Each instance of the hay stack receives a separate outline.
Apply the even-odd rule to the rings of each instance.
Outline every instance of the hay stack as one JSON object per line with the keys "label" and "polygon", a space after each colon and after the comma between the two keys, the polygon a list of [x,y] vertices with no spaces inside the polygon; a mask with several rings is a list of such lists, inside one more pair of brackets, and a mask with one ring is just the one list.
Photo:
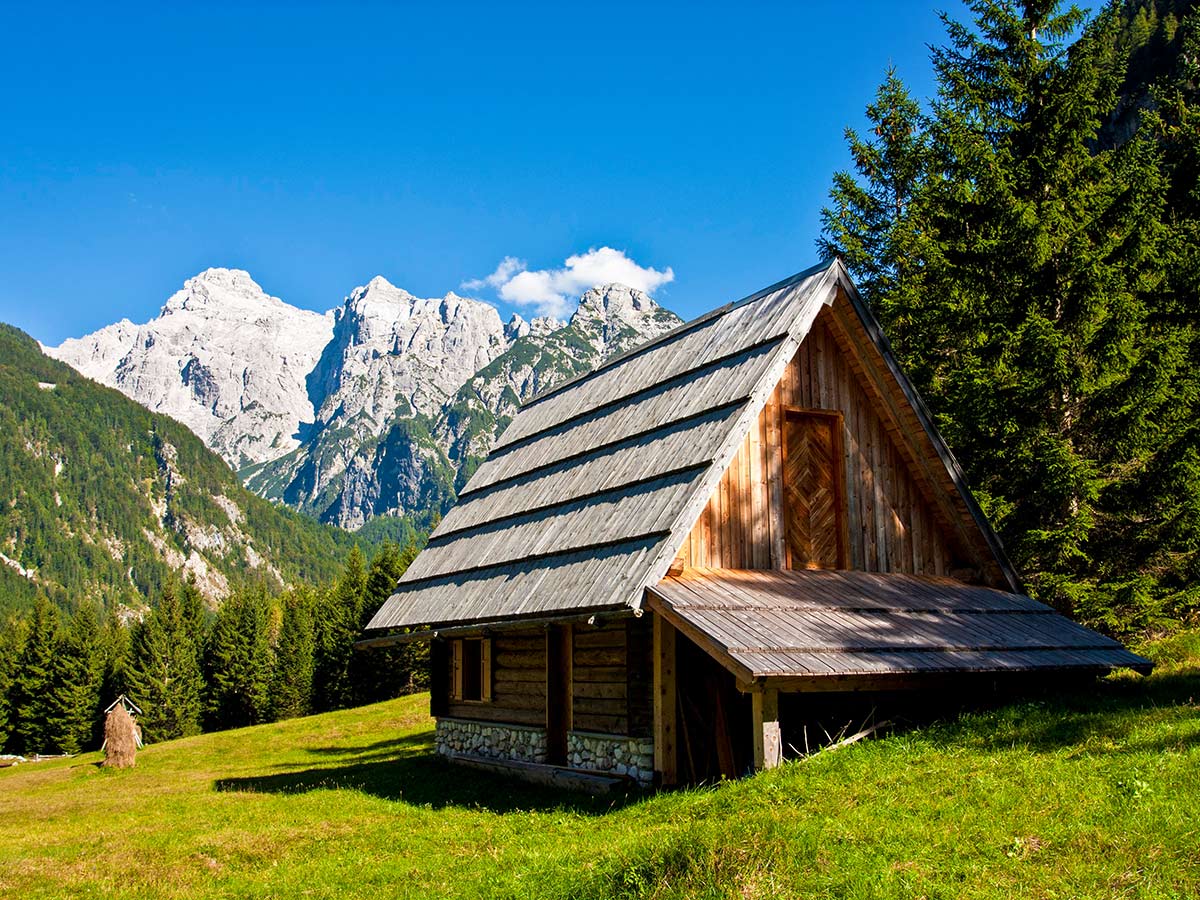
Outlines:
{"label": "hay stack", "polygon": [[135,766],[135,758],[138,741],[138,726],[123,704],[117,702],[108,713],[105,720],[104,739],[105,760],[104,765],[108,767],[126,768]]}

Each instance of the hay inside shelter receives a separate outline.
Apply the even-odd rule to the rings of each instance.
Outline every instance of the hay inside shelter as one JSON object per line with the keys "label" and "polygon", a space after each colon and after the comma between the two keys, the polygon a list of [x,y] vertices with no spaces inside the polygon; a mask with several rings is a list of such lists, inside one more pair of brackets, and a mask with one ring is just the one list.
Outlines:
{"label": "hay inside shelter", "polygon": [[105,767],[127,768],[135,766],[136,749],[139,744],[139,727],[123,704],[117,703],[110,709],[105,720],[104,739]]}

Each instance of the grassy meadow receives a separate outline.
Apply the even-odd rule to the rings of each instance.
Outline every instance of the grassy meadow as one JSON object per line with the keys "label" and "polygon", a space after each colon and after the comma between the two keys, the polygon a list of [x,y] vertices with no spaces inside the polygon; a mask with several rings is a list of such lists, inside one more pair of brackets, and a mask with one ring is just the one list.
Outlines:
{"label": "grassy meadow", "polygon": [[100,770],[97,754],[0,770],[0,896],[31,898],[457,897],[588,898],[594,897],[1195,898],[1200,891],[1200,633],[1189,633],[1147,649],[1160,663],[1151,679],[1116,676],[1085,695],[1030,701],[822,754],[752,779],[678,792],[612,799],[585,798],[453,768],[432,756],[432,724],[422,695],[359,709],[164,743],[145,749],[133,771]]}

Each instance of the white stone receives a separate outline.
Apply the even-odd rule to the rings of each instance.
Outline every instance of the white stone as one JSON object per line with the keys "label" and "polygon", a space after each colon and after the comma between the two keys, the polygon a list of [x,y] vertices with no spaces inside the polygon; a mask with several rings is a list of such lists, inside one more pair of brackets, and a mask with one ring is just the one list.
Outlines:
{"label": "white stone", "polygon": [[86,336],[44,350],[95,380],[118,389],[149,408],[183,422],[235,467],[282,456],[299,445],[295,436],[302,423],[312,422],[315,414],[304,383],[332,334],[333,316],[299,309],[265,293],[245,271],[213,268],[190,279],[163,306],[158,317],[140,326],[124,320]]}

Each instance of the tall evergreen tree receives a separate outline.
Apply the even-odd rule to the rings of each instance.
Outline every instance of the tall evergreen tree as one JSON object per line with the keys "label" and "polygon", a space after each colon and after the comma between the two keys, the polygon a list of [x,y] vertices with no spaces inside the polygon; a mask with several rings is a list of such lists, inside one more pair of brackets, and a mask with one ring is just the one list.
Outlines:
{"label": "tall evergreen tree", "polygon": [[90,747],[102,707],[100,693],[103,681],[105,657],[104,634],[99,612],[90,604],[84,604],[74,613],[64,629],[52,664],[48,700],[47,738],[52,746],[62,753],[77,753]]}
{"label": "tall evergreen tree", "polygon": [[[1163,241],[1159,258],[1163,276],[1155,292],[1157,302],[1150,324],[1153,334],[1164,335],[1162,350],[1175,352],[1164,366],[1145,366],[1141,378],[1161,383],[1174,399],[1148,423],[1155,447],[1118,495],[1114,528],[1102,555],[1109,568],[1127,575],[1116,588],[1135,595],[1165,618],[1180,620],[1200,610],[1200,472],[1200,330],[1200,204],[1200,15],[1193,11],[1176,30],[1174,13],[1166,12],[1163,43],[1177,43],[1177,50],[1157,64],[1161,74],[1148,88],[1149,102],[1139,105],[1141,124],[1136,140],[1151,144],[1160,154],[1167,183],[1163,221],[1170,240]],[[1120,609],[1119,598],[1110,598],[1109,609]],[[1134,95],[1140,100],[1143,92],[1134,85]]]}
{"label": "tall evergreen tree", "polygon": [[927,180],[932,160],[927,120],[918,103],[908,91],[894,68],[890,68],[866,112],[872,133],[865,138],[849,127],[845,134],[856,172],[835,172],[830,195],[832,206],[822,209],[823,235],[817,242],[822,256],[840,256],[855,279],[855,284],[882,321],[894,345],[906,346],[920,337],[921,264],[929,252],[927,232],[921,227],[914,202]]}
{"label": "tall evergreen tree", "polygon": [[[428,643],[419,642],[356,653],[351,660],[352,679],[354,686],[354,700],[356,704],[370,703],[392,698],[413,690],[425,678],[425,664],[428,657]],[[380,548],[372,560],[365,584],[362,610],[359,621],[359,634],[393,593],[400,578],[416,554],[416,546],[411,544],[402,549],[395,542],[387,541]]]}
{"label": "tall evergreen tree", "polygon": [[50,708],[50,688],[52,681],[54,659],[60,640],[60,616],[58,610],[45,597],[38,597],[29,619],[22,651],[17,659],[11,694],[11,706],[13,721],[9,744],[14,752],[26,755],[49,752],[53,749],[49,732]]}
{"label": "tall evergreen tree", "polygon": [[316,642],[314,615],[315,602],[314,593],[309,589],[297,589],[286,593],[282,599],[282,615],[273,671],[271,694],[272,713],[275,720],[307,715],[312,712]]}
{"label": "tall evergreen tree", "polygon": [[127,673],[128,691],[131,699],[143,710],[139,722],[148,741],[163,741],[199,733],[201,729],[201,702],[204,683],[198,661],[196,642],[202,636],[196,635],[175,587],[168,583],[157,606],[133,631]]}
{"label": "tall evergreen tree", "polygon": [[268,601],[264,588],[258,586],[237,590],[226,600],[216,616],[205,653],[205,672],[207,679],[205,718],[209,729],[234,728],[268,721],[270,717],[271,653],[268,635]]}
{"label": "tall evergreen tree", "polygon": [[[973,0],[973,26],[944,18],[950,42],[932,53],[939,88],[928,122],[928,155],[894,238],[875,249],[885,269],[889,254],[916,250],[906,265],[921,277],[907,285],[879,280],[874,305],[897,338],[897,349],[966,468],[978,496],[1036,590],[1063,605],[1087,608],[1099,596],[1094,560],[1117,518],[1118,499],[1138,464],[1155,452],[1154,420],[1169,408],[1181,355],[1177,334],[1154,329],[1155,264],[1162,238],[1160,170],[1153,149],[1137,143],[1107,150],[1097,142],[1102,125],[1115,107],[1120,71],[1102,48],[1112,45],[1111,18],[1101,17],[1068,51],[1062,43],[1082,25],[1082,14],[1051,1]],[[827,217],[826,244],[836,250],[859,224],[837,202]],[[869,179],[889,176],[861,170],[864,196],[881,191]],[[835,181],[834,199],[849,194]]]}
{"label": "tall evergreen tree", "polygon": [[353,705],[355,701],[355,687],[351,670],[354,654],[353,643],[359,636],[366,583],[365,561],[361,551],[356,544],[349,553],[341,576],[319,606],[317,621],[317,646],[314,700],[317,710],[331,710]]}
{"label": "tall evergreen tree", "polygon": [[0,751],[6,750],[9,742],[15,715],[12,705],[12,690],[18,659],[21,654],[23,646],[24,623],[14,617],[10,617],[0,628]]}
{"label": "tall evergreen tree", "polygon": [[[100,691],[100,700],[101,710],[123,693],[129,694],[128,677],[128,669],[131,647],[131,630],[122,623],[115,610],[110,609],[104,621],[101,639],[102,653],[102,673]],[[92,740],[93,745],[98,746],[103,743],[104,716],[100,715],[96,720]]]}

